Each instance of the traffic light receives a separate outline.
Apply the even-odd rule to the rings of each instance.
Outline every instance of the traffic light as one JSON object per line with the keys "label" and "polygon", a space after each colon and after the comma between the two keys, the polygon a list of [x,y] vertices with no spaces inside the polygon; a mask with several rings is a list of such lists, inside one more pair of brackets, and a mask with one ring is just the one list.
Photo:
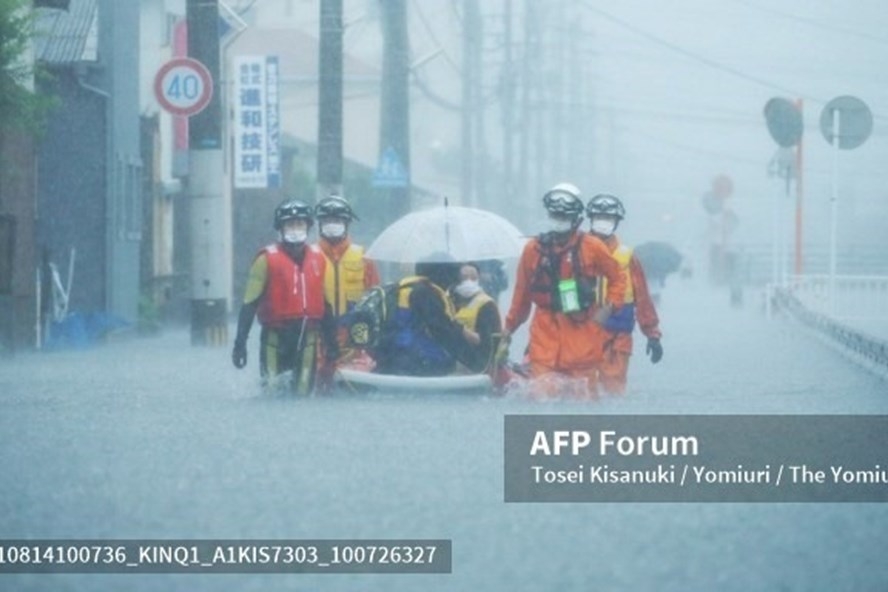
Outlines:
{"label": "traffic light", "polygon": [[801,138],[803,131],[803,124],[801,112],[794,104],[784,98],[772,98],[765,105],[764,112],[769,132],[780,147],[788,148],[797,144]]}

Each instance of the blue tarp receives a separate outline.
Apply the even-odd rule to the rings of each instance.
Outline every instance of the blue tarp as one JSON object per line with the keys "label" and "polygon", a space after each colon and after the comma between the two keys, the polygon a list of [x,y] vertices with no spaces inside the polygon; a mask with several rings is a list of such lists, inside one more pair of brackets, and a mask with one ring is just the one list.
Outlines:
{"label": "blue tarp", "polygon": [[81,313],[71,312],[62,321],[51,323],[49,333],[44,344],[44,350],[77,349],[87,347],[97,342],[111,331],[129,326],[127,322],[120,318],[110,314],[102,312]]}

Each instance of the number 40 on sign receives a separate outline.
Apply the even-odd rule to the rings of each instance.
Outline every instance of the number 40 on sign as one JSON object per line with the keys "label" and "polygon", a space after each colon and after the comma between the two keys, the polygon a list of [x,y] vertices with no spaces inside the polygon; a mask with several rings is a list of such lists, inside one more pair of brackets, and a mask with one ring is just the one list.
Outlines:
{"label": "number 40 on sign", "polygon": [[157,99],[162,108],[175,115],[186,116],[194,115],[204,109],[209,103],[212,97],[213,89],[213,84],[211,75],[207,68],[200,62],[191,58],[176,58],[164,64],[157,72],[154,82],[154,91]]}

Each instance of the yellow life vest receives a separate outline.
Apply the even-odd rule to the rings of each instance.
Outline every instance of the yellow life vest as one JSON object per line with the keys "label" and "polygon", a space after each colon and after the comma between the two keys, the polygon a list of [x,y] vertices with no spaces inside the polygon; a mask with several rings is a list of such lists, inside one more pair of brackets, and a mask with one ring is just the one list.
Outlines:
{"label": "yellow life vest", "polygon": [[[633,253],[632,248],[621,244],[613,251],[611,255],[618,263],[626,281],[626,288],[624,296],[624,303],[629,304],[634,302],[634,293],[630,269],[630,263]],[[597,301],[603,304],[607,291],[607,279],[602,276],[599,283],[599,291]]]}
{"label": "yellow life vest", "polygon": [[464,306],[457,311],[454,318],[464,327],[475,332],[479,311],[484,305],[494,300],[490,296],[483,292],[479,292]]}
{"label": "yellow life vest", "polygon": [[364,285],[365,265],[363,247],[351,244],[344,252],[338,262],[334,262],[325,252],[328,266],[325,275],[325,297],[333,307],[334,315],[338,317],[346,313],[349,308],[349,303],[354,304],[360,299],[365,289]]}
{"label": "yellow life vest", "polygon": [[408,276],[398,282],[398,308],[409,309],[409,298],[415,285],[421,282],[426,282],[436,293],[444,304],[446,313],[450,318],[454,318],[455,314],[452,303],[445,292],[435,284],[424,277],[420,276]]}

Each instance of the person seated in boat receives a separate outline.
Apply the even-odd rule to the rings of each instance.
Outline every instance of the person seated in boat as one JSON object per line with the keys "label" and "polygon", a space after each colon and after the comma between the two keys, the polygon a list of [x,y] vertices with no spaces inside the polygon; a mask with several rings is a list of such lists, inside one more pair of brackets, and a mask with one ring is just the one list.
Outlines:
{"label": "person seated in boat", "polygon": [[464,328],[464,344],[458,356],[459,362],[472,373],[479,373],[490,369],[502,329],[500,312],[496,302],[481,286],[481,273],[478,263],[466,263],[459,268],[459,282],[449,291],[456,311],[455,318]]}
{"label": "person seated in boat", "polygon": [[397,288],[397,304],[387,317],[382,328],[379,345],[375,352],[376,363],[375,372],[382,374],[416,376],[444,376],[455,371],[457,357],[463,348],[467,338],[464,327],[455,320],[455,313],[446,292],[447,288],[455,283],[458,277],[458,266],[447,255],[438,254],[414,265],[414,275],[399,280]]}

